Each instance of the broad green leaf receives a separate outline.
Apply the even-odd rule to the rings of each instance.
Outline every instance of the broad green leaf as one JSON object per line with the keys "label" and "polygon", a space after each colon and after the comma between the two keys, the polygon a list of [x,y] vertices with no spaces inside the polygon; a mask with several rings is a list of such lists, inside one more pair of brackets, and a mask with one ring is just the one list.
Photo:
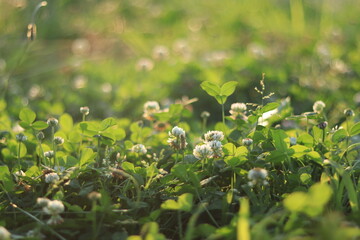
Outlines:
{"label": "broad green leaf", "polygon": [[272,102],[267,104],[259,110],[260,115],[261,114],[275,109],[279,107],[279,103],[277,102]]}
{"label": "broad green leaf", "polygon": [[287,143],[283,140],[289,137],[288,136],[283,130],[279,129],[273,129],[272,128],[271,133],[274,143],[275,147],[277,150],[285,152],[288,148]]}
{"label": "broad green leaf", "polygon": [[233,143],[225,143],[227,144],[223,145],[223,150],[224,154],[229,156],[233,156],[235,155],[236,147]]}
{"label": "broad green leaf", "polygon": [[321,129],[316,126],[315,126],[312,128],[313,132],[313,136],[316,142],[322,142],[324,130]]}
{"label": "broad green leaf", "polygon": [[344,185],[347,190],[347,192],[350,204],[352,211],[357,212],[359,211],[359,205],[357,191],[356,193],[355,187],[352,180],[351,179],[349,173],[345,171],[342,177],[342,181],[344,182]]}
{"label": "broad green leaf", "polygon": [[84,148],[83,150],[82,148],[80,162],[80,166],[86,165],[94,161],[95,161],[96,152],[95,154],[92,149],[88,148]]}
{"label": "broad green leaf", "polygon": [[[26,156],[27,152],[27,148],[25,144],[23,143],[19,143],[20,145],[20,156],[18,157],[22,158]],[[17,156],[18,155],[18,151],[16,155]]]}
{"label": "broad green leaf", "polygon": [[115,124],[116,126],[116,121],[115,119],[110,117],[111,118],[107,118],[102,121],[100,125],[100,131],[103,131],[110,127],[114,126]]}
{"label": "broad green leaf", "polygon": [[133,163],[127,162],[123,162],[121,165],[122,168],[127,172],[131,173],[135,173],[135,168]]}
{"label": "broad green leaf", "polygon": [[226,164],[233,168],[239,165],[245,161],[246,161],[246,158],[244,157],[239,157],[231,156],[227,156],[229,157],[225,157],[224,160]]}
{"label": "broad green leaf", "polygon": [[12,177],[9,170],[8,166],[4,165],[2,166],[0,166],[0,184],[4,184],[3,185],[6,191],[12,191],[14,187],[14,183],[12,179]]}
{"label": "broad green leaf", "polygon": [[40,130],[38,131],[43,130],[47,128],[48,128],[48,124],[46,122],[42,121],[37,121],[31,124],[31,126],[36,130]]}
{"label": "broad green leaf", "polygon": [[293,156],[294,157],[301,157],[307,153],[311,151],[312,150],[307,147],[302,145],[295,145],[289,148],[292,149],[295,151],[295,152]]}
{"label": "broad green leaf", "polygon": [[221,86],[220,93],[219,95],[223,95],[227,97],[234,93],[235,90],[238,83],[235,81],[230,81],[228,82],[227,82]]}
{"label": "broad green leaf", "polygon": [[33,166],[29,168],[25,173],[27,177],[32,177],[36,176],[36,177],[41,175],[42,173],[41,169],[38,168],[40,167],[34,166]]}
{"label": "broad green leaf", "polygon": [[318,152],[314,151],[310,151],[312,152],[308,152],[306,155],[316,162],[320,163],[320,165],[323,161],[322,157],[321,156]]}
{"label": "broad green leaf", "polygon": [[350,135],[353,136],[359,134],[360,134],[360,122],[357,123],[351,127],[350,131]]}
{"label": "broad green leaf", "polygon": [[201,83],[201,88],[206,91],[209,95],[215,97],[216,95],[220,95],[221,91],[221,89],[218,85],[208,81],[205,81]]}
{"label": "broad green leaf", "polygon": [[20,111],[19,116],[20,120],[21,120],[29,124],[31,124],[36,118],[36,114],[31,109],[27,108],[24,108]]}
{"label": "broad green leaf", "polygon": [[312,147],[314,143],[314,139],[311,135],[307,133],[304,133],[300,135],[297,140],[297,143],[304,145],[308,147]]}
{"label": "broad green leaf", "polygon": [[65,132],[69,132],[72,131],[73,127],[73,121],[72,117],[68,114],[64,113],[66,114],[61,115],[59,119],[59,123],[61,127],[61,130]]}
{"label": "broad green leaf", "polygon": [[227,98],[227,96],[223,95],[216,95],[215,98],[219,104],[224,104],[226,102]]}
{"label": "broad green leaf", "polygon": [[294,212],[301,212],[305,207],[308,201],[308,197],[306,193],[300,192],[296,192],[292,193],[284,199],[284,205],[289,211]]}
{"label": "broad green leaf", "polygon": [[190,212],[192,208],[193,204],[193,195],[190,193],[186,193],[179,196],[178,201],[172,200],[166,200],[162,205],[161,203],[161,208],[167,210],[180,210],[188,212]]}
{"label": "broad green leaf", "polygon": [[273,150],[275,151],[271,151],[269,155],[266,157],[266,161],[277,163],[287,160],[289,156],[289,154],[286,154],[288,153],[283,151],[277,150]]}
{"label": "broad green leaf", "polygon": [[332,141],[335,143],[337,143],[343,140],[347,137],[347,131],[344,129],[340,129],[338,130],[334,133],[332,137]]}

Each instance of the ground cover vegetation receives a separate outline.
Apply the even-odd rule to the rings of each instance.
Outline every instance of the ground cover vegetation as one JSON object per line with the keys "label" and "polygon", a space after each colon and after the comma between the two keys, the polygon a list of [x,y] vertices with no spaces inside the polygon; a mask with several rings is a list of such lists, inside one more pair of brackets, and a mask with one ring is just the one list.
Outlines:
{"label": "ground cover vegetation", "polygon": [[249,1],[186,1],[163,2],[154,0],[116,1],[51,1],[1,0],[0,5],[0,214],[0,239],[309,239],[360,239],[359,190],[360,132],[359,109],[360,98],[359,69],[359,8],[354,0],[334,1]]}

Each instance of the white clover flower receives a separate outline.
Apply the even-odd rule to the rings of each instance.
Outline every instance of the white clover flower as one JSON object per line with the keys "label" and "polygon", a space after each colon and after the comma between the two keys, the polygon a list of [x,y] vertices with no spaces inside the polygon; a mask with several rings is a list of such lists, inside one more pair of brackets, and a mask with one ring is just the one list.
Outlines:
{"label": "white clover flower", "polygon": [[48,198],[37,198],[37,205],[39,205],[41,207],[46,207],[50,201]]}
{"label": "white clover flower", "polygon": [[251,181],[247,184],[252,187],[256,185],[266,185],[269,183],[266,181],[266,177],[268,176],[268,171],[262,168],[252,168],[248,173],[248,179]]}
{"label": "white clover flower", "polygon": [[80,113],[84,115],[88,115],[90,110],[89,107],[85,106],[84,107],[80,107]]}
{"label": "white clover flower", "polygon": [[146,154],[147,152],[147,150],[143,144],[137,144],[135,145],[131,148],[131,150],[132,152],[140,154]]}
{"label": "white clover flower", "polygon": [[209,145],[205,144],[203,145],[197,145],[193,151],[193,154],[196,158],[200,160],[210,158],[213,156],[213,151]]}
{"label": "white clover flower", "polygon": [[27,136],[22,133],[20,133],[16,135],[16,140],[19,142],[23,142],[27,141]]}
{"label": "white clover flower", "polygon": [[211,148],[213,152],[213,156],[211,156],[215,158],[218,157],[222,157],[223,155],[222,147],[222,143],[219,141],[215,140],[213,141],[207,142],[207,145]]}
{"label": "white clover flower", "polygon": [[321,113],[326,106],[324,102],[322,101],[316,101],[313,105],[313,111],[317,113]]}
{"label": "white clover flower", "polygon": [[143,107],[144,111],[143,116],[144,118],[150,120],[154,120],[153,115],[156,113],[160,112],[160,107],[158,102],[154,101],[147,101],[144,105]]}
{"label": "white clover flower", "polygon": [[55,118],[50,118],[47,120],[47,124],[51,127],[56,127],[58,124],[58,120]]}
{"label": "white clover flower", "polygon": [[26,175],[22,170],[20,170],[14,173],[14,174],[16,182],[18,182],[19,181],[19,177],[27,176]]}
{"label": "white clover flower", "polygon": [[11,236],[10,232],[5,228],[1,226],[0,227],[0,240],[9,240]]}
{"label": "white clover flower", "polygon": [[62,145],[64,143],[64,139],[62,137],[56,136],[58,137],[54,137],[54,143],[58,145]]}
{"label": "white clover flower", "polygon": [[63,221],[62,217],[59,214],[63,212],[64,212],[64,206],[62,202],[58,200],[53,200],[48,202],[47,206],[43,207],[43,212],[46,214],[51,215],[50,219],[47,222],[47,224],[52,225],[54,225],[62,223]]}
{"label": "white clover flower", "polygon": [[144,105],[144,112],[158,112],[160,109],[159,103],[156,101],[147,101]]}
{"label": "white clover flower", "polygon": [[205,142],[207,142],[214,141],[214,140],[218,141],[222,141],[224,139],[224,135],[222,131],[208,131],[204,136],[205,140],[204,138]]}
{"label": "white clover flower", "polygon": [[177,126],[175,126],[172,130],[170,134],[169,132],[170,137],[172,135],[176,137],[180,137],[181,135],[185,136],[185,131],[181,128]]}
{"label": "white clover flower", "polygon": [[247,108],[246,104],[242,103],[233,103],[231,106],[230,114],[236,116],[244,113],[247,109]]}
{"label": "white clover flower", "polygon": [[250,138],[246,138],[242,140],[243,145],[248,146],[252,145],[253,144],[253,140]]}
{"label": "white clover flower", "polygon": [[44,152],[44,155],[46,158],[50,158],[54,157],[54,151],[51,150],[49,151]]}
{"label": "white clover flower", "polygon": [[64,212],[64,206],[62,202],[58,200],[51,200],[53,201],[49,201],[47,205],[44,207],[43,208],[44,213],[48,214],[49,215],[57,215],[63,212]]}
{"label": "white clover flower", "polygon": [[187,145],[185,134],[185,131],[181,128],[177,126],[175,126],[169,134],[169,137],[167,141],[172,148],[178,150],[185,149]]}
{"label": "white clover flower", "polygon": [[58,174],[56,173],[49,173],[45,175],[45,182],[48,183],[53,183],[57,181],[59,181],[60,178]]}

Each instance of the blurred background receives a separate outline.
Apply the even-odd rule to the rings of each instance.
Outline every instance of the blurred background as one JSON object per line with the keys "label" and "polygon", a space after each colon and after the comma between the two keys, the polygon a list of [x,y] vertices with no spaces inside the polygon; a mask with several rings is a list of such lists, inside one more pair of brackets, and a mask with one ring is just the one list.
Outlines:
{"label": "blurred background", "polygon": [[[200,99],[192,105],[194,110],[193,118],[199,119],[202,111],[210,111],[214,120],[221,119],[220,108],[214,99],[208,96],[200,87],[200,83],[205,80],[221,83],[232,80],[239,83],[235,94],[230,97],[225,107],[228,111],[232,102],[262,102],[259,96],[253,89],[258,86],[262,73],[266,74],[266,92],[275,92],[270,101],[276,101],[289,96],[295,115],[310,110],[317,99],[326,102],[329,121],[341,121],[343,110],[348,107],[355,109],[360,103],[360,83],[359,79],[360,63],[360,4],[355,0],[268,0],[202,0],[194,1],[126,0],[118,1],[112,0],[50,1],[33,16],[35,8],[42,1],[28,0],[0,0],[0,89],[2,101],[2,109],[6,108],[16,118],[22,106],[28,106],[43,117],[67,112],[80,120],[79,107],[90,106],[92,118],[102,118],[110,116],[140,119],[144,102],[152,100],[159,101],[163,108],[180,99],[185,102],[193,98]],[[36,35],[34,28],[28,29],[29,24],[36,24]]]}

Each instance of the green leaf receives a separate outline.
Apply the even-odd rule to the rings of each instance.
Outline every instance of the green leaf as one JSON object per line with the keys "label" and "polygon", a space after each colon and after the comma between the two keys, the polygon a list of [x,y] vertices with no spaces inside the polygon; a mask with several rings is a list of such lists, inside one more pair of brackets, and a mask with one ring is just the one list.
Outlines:
{"label": "green leaf", "polygon": [[284,205],[289,211],[294,212],[301,212],[305,207],[307,203],[308,199],[308,197],[306,193],[300,192],[295,192],[291,194],[284,199]]}
{"label": "green leaf", "polygon": [[304,145],[308,147],[312,147],[314,143],[314,139],[311,135],[307,133],[304,133],[300,135],[297,140],[298,143]]}
{"label": "green leaf", "polygon": [[14,188],[14,183],[12,179],[12,177],[9,170],[8,166],[4,165],[2,166],[0,166],[0,184],[4,184],[3,185],[6,191],[12,191]]}
{"label": "green leaf", "polygon": [[273,129],[272,128],[271,133],[274,143],[276,149],[281,151],[286,152],[288,148],[287,143],[283,140],[289,137],[288,136],[285,132],[284,130],[278,129]]}
{"label": "green leaf", "polygon": [[238,83],[235,81],[229,81],[222,85],[220,91],[220,95],[226,96],[227,97],[234,93],[235,90]]}
{"label": "green leaf", "polygon": [[334,133],[332,137],[332,141],[335,143],[337,143],[343,140],[347,137],[347,131],[344,129],[340,129],[338,130]]}
{"label": "green leaf", "polygon": [[359,134],[360,134],[360,122],[357,123],[351,127],[350,131],[350,135],[353,136]]}
{"label": "green leaf", "polygon": [[208,81],[205,81],[200,84],[202,85],[200,85],[202,89],[206,91],[209,95],[214,97],[218,95],[220,95],[221,91],[221,89],[218,85]]}
{"label": "green leaf", "polygon": [[96,152],[95,154],[92,149],[88,148],[84,148],[83,150],[82,148],[80,162],[80,166],[86,165],[94,161],[95,161]]}
{"label": "green leaf", "polygon": [[20,120],[21,120],[27,123],[31,124],[36,118],[36,114],[31,109],[27,108],[24,108],[20,111],[19,116]]}
{"label": "green leaf", "polygon": [[122,168],[127,172],[131,173],[135,173],[135,168],[133,163],[127,162],[123,162],[121,165]]}
{"label": "green leaf", "polygon": [[68,114],[64,113],[66,114],[61,115],[59,119],[59,123],[61,127],[61,131],[62,129],[63,131],[68,133],[68,132],[72,131],[73,127],[73,121],[72,117]]}
{"label": "green leaf", "polygon": [[38,131],[46,129],[48,126],[48,124],[46,122],[42,121],[37,121],[33,123],[32,124],[31,126],[36,130],[40,130]]}
{"label": "green leaf", "polygon": [[259,110],[260,115],[261,114],[275,109],[279,107],[279,103],[277,102],[272,102],[267,104]]}
{"label": "green leaf", "polygon": [[190,212],[192,208],[193,204],[193,195],[190,193],[186,193],[179,196],[178,201],[172,200],[166,200],[162,205],[161,203],[161,208],[167,210],[180,210],[188,212]]}
{"label": "green leaf", "polygon": [[350,204],[352,211],[357,212],[359,211],[359,205],[357,193],[355,189],[355,187],[352,180],[351,179],[349,173],[345,171],[342,177],[342,181],[344,182],[344,185],[347,190],[347,192]]}
{"label": "green leaf", "polygon": [[227,98],[227,96],[223,95],[216,95],[215,98],[219,104],[224,104],[226,102]]}
{"label": "green leaf", "polygon": [[103,131],[110,127],[114,126],[115,124],[116,126],[116,121],[115,119],[110,117],[111,118],[107,118],[102,121],[100,125],[100,131]]}

